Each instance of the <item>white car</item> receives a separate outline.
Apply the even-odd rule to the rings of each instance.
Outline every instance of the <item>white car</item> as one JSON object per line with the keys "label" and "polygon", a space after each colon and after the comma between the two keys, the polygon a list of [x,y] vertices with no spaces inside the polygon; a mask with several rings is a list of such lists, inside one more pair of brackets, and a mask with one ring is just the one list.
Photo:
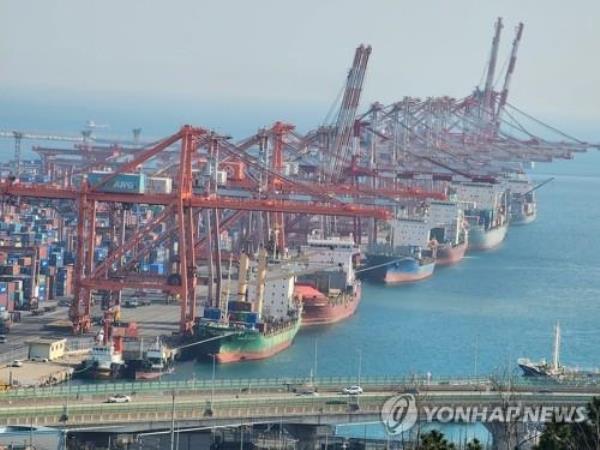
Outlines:
{"label": "white car", "polygon": [[47,363],[48,362],[48,358],[37,356],[35,356],[31,358],[31,361]]}
{"label": "white car", "polygon": [[19,360],[15,360],[11,363],[11,367],[22,367],[23,365],[23,361]]}
{"label": "white car", "polygon": [[359,395],[363,393],[363,389],[359,386],[358,385],[354,385],[345,388],[342,390],[343,394],[352,395]]}
{"label": "white car", "polygon": [[131,402],[131,397],[127,395],[121,394],[117,394],[113,396],[112,396],[107,399],[106,403],[127,403]]}

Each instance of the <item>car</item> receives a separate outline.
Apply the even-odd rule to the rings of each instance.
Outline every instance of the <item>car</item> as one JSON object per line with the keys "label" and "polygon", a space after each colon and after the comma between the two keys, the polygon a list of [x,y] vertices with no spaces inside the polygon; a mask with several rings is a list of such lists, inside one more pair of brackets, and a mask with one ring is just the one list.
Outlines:
{"label": "car", "polygon": [[359,395],[363,393],[363,389],[359,386],[357,385],[353,385],[343,389],[342,392],[343,394],[352,395]]}
{"label": "car", "polygon": [[11,367],[22,367],[23,365],[23,361],[19,360],[15,360],[11,363]]}
{"label": "car", "polygon": [[319,395],[319,393],[313,390],[301,390],[296,393],[297,396],[307,396],[318,397]]}
{"label": "car", "polygon": [[109,397],[106,401],[106,403],[127,403],[131,402],[131,397],[127,395],[123,394],[116,394],[116,395]]}
{"label": "car", "polygon": [[33,356],[35,357],[31,357],[31,361],[40,362],[41,362],[45,363],[49,361],[48,358],[37,356]]}
{"label": "car", "polygon": [[6,335],[0,335],[0,343],[5,343],[7,342],[7,338]]}

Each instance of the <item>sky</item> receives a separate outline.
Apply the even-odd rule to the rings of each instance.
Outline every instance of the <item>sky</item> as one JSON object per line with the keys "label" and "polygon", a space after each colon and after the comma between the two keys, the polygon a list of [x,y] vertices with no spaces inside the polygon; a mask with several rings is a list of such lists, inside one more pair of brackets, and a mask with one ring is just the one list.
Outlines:
{"label": "sky", "polygon": [[504,24],[498,67],[504,68],[518,21],[523,21],[525,28],[509,102],[571,131],[591,131],[600,119],[600,59],[597,52],[600,41],[600,2],[596,0],[362,0],[242,1],[166,0],[0,0],[0,130],[8,127],[65,129],[92,119],[118,130],[140,125],[160,133],[185,122],[238,132],[248,132],[278,119],[290,121],[305,129],[320,124],[341,90],[357,44],[364,43],[373,47],[364,88],[363,108],[375,100],[388,104],[406,95],[423,97],[440,95],[465,96],[480,82],[488,58],[495,18],[502,15]]}

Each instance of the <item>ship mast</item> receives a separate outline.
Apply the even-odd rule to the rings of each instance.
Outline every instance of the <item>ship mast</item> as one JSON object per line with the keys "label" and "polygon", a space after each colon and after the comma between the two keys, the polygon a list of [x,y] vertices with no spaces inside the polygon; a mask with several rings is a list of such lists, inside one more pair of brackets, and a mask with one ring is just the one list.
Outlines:
{"label": "ship mast", "polygon": [[555,328],[553,347],[553,351],[552,368],[553,371],[557,371],[559,367],[559,362],[560,340],[561,339],[560,332],[560,327],[559,322],[557,322]]}

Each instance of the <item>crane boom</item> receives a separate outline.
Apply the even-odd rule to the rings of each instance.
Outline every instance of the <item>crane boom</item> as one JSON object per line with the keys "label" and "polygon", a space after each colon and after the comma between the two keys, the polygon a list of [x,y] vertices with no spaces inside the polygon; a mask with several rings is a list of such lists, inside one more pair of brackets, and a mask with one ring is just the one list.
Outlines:
{"label": "crane boom", "polygon": [[371,50],[371,46],[360,45],[356,50],[353,64],[349,72],[342,101],[336,122],[335,131],[335,137],[333,143],[333,147],[330,158],[329,170],[331,178],[335,179],[339,177],[345,164],[348,160],[350,151],[350,141],[362,90],[362,87]]}
{"label": "crane boom", "polygon": [[495,29],[487,71],[486,80],[484,90],[484,95],[482,117],[490,119],[493,114],[492,102],[493,86],[495,72],[497,60],[501,31],[503,27],[502,18],[499,16],[495,24]]}
{"label": "crane boom", "polygon": [[505,78],[504,83],[499,102],[496,115],[496,130],[500,126],[501,118],[507,99],[511,81],[514,71],[516,63],[518,50],[520,43],[524,27],[523,23],[519,23],[516,29],[516,34],[513,42],[510,59]]}

